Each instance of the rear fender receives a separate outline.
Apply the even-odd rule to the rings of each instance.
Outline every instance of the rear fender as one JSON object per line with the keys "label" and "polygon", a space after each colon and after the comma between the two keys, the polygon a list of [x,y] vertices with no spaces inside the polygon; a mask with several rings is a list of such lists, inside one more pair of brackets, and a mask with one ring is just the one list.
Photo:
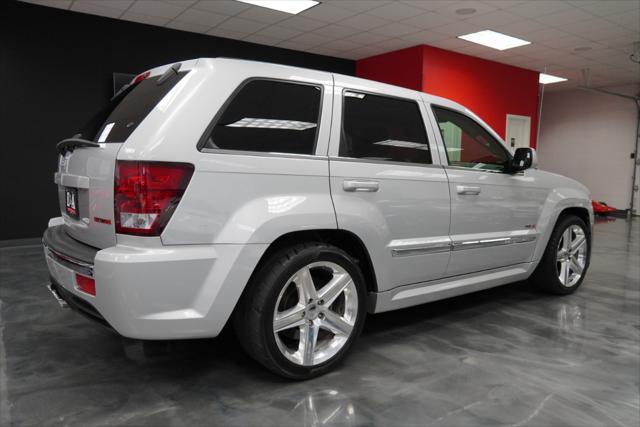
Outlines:
{"label": "rear fender", "polygon": [[233,214],[222,229],[217,239],[220,242],[229,242],[234,241],[247,244],[262,243],[271,243],[281,236],[290,232],[320,229],[337,229],[335,216],[328,194],[278,194],[249,201]]}
{"label": "rear fender", "polygon": [[[164,245],[186,244],[269,244],[281,236],[291,232],[318,229],[336,229],[337,225],[328,187],[327,175],[299,175],[209,172],[196,172],[193,177],[183,198],[162,235],[162,241]],[[316,168],[319,172],[327,166],[321,162],[306,161],[309,169]],[[263,165],[275,159],[255,157],[245,161],[260,161]],[[296,161],[304,163],[305,159]]]}

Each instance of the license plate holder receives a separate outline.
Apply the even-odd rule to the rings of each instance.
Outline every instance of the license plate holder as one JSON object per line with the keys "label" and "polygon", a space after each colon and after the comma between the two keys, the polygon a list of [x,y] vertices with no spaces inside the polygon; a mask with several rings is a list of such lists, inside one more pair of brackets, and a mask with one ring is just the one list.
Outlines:
{"label": "license plate holder", "polygon": [[65,190],[65,210],[68,215],[73,218],[78,219],[80,215],[79,211],[78,202],[78,189],[74,188],[66,187]]}

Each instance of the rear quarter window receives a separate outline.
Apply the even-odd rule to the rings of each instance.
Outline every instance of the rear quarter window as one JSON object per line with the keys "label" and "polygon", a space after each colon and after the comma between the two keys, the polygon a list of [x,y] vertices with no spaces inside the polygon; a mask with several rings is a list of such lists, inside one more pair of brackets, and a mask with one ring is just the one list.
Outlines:
{"label": "rear quarter window", "polygon": [[214,121],[214,127],[201,148],[245,151],[302,154],[314,154],[319,118],[322,89],[316,85],[270,80],[254,79],[243,84],[223,109],[222,113]]}

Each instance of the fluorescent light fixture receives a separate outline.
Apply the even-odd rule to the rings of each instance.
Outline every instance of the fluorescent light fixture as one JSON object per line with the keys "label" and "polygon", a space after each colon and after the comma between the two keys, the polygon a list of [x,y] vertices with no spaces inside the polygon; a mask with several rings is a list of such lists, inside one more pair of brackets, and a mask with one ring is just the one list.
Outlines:
{"label": "fluorescent light fixture", "polygon": [[319,1],[309,0],[235,0],[240,2],[275,10],[291,14],[297,14],[310,8],[315,6],[320,3]]}
{"label": "fluorescent light fixture", "polygon": [[365,96],[365,94],[348,91],[346,91],[344,95],[346,97],[352,97],[360,99],[363,99]]}
{"label": "fluorescent light fixture", "polygon": [[393,140],[387,139],[387,140],[375,142],[372,144],[376,145],[380,145],[397,147],[415,149],[428,151],[429,149],[428,145],[414,142],[398,140]]}
{"label": "fluorescent light fixture", "polygon": [[567,81],[568,79],[543,73],[539,73],[539,83],[542,84],[550,84],[560,82]]}
{"label": "fluorescent light fixture", "polygon": [[486,46],[500,51],[531,44],[531,42],[510,36],[490,30],[481,31],[460,36],[458,38],[468,41]]}
{"label": "fluorescent light fixture", "polygon": [[303,131],[309,129],[314,128],[318,125],[314,123],[300,121],[275,119],[257,118],[244,118],[233,123],[225,125],[227,127],[252,128],[272,129],[291,130]]}

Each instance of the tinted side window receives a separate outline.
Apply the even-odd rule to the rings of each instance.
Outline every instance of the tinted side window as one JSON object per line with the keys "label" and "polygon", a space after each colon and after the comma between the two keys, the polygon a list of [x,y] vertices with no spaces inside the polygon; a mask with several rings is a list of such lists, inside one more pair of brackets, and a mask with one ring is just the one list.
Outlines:
{"label": "tinted side window", "polygon": [[217,121],[211,134],[203,148],[250,151],[304,154],[313,154],[319,118],[321,91],[320,87],[308,85],[267,80],[252,80],[245,84],[233,98]]}
{"label": "tinted side window", "polygon": [[339,153],[340,156],[377,160],[428,164],[432,162],[422,116],[417,103],[413,101],[355,92],[346,91],[343,98],[343,128]]}
{"label": "tinted side window", "polygon": [[503,170],[509,159],[509,155],[499,142],[492,137],[483,127],[467,116],[444,108],[432,107],[438,122],[450,165],[479,169],[498,170]]}

